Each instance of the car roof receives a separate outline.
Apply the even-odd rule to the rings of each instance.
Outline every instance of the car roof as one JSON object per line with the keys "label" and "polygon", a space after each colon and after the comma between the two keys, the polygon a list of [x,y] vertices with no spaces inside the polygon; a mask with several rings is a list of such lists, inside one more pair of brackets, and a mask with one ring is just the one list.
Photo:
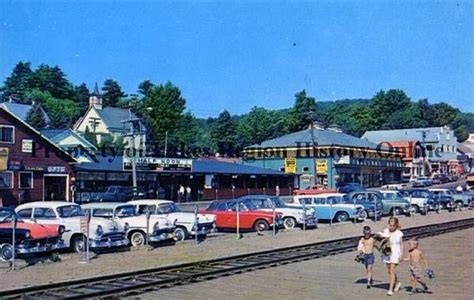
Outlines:
{"label": "car roof", "polygon": [[316,198],[322,198],[334,196],[343,196],[347,194],[344,193],[323,193],[325,194],[309,195],[312,196]]}
{"label": "car roof", "polygon": [[162,199],[140,199],[138,200],[132,200],[127,202],[127,203],[136,205],[137,204],[159,204],[170,203],[174,203],[174,201]]}
{"label": "car roof", "polygon": [[34,202],[30,202],[22,204],[16,207],[22,209],[29,208],[42,207],[55,208],[67,205],[79,205],[77,204],[72,202],[64,201],[32,201]]}
{"label": "car roof", "polygon": [[82,208],[87,209],[92,208],[92,209],[96,208],[107,209],[115,209],[116,207],[128,205],[130,206],[131,204],[133,207],[133,204],[125,202],[96,202],[98,203],[93,203],[85,204],[81,205]]}

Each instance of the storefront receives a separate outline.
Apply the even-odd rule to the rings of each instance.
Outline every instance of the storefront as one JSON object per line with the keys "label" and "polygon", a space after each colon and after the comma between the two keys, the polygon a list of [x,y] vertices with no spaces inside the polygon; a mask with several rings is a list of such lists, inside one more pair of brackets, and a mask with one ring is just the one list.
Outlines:
{"label": "storefront", "polygon": [[60,149],[21,119],[0,107],[0,195],[1,205],[17,205],[24,202],[51,200],[70,200],[70,186],[74,179],[71,166],[76,162],[69,154]]}

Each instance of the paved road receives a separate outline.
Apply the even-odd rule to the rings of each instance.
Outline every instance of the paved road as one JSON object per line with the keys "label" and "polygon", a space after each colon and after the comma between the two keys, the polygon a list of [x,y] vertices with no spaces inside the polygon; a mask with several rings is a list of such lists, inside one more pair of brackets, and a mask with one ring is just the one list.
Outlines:
{"label": "paved road", "polygon": [[[363,266],[354,262],[355,252],[325,258],[247,273],[194,284],[176,287],[142,295],[142,299],[291,299],[377,299],[386,298],[385,294],[388,287],[384,267],[377,255],[374,271],[375,286],[371,289],[366,289],[364,271]],[[474,274],[473,255],[474,239],[472,239],[474,228],[420,240],[420,245],[429,261],[430,267],[435,270],[436,278],[428,282],[431,294],[419,294],[410,297],[404,289],[394,295],[393,299],[471,299],[474,292],[472,281]],[[406,263],[401,263],[398,268],[398,273],[404,287],[409,285],[408,268]]]}

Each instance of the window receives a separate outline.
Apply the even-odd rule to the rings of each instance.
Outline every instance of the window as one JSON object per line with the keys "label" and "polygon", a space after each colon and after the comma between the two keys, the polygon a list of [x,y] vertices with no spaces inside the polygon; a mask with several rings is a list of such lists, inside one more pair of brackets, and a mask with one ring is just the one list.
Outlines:
{"label": "window", "polygon": [[33,217],[39,219],[52,219],[56,218],[56,215],[53,209],[49,208],[35,208],[34,212]]}
{"label": "window", "polygon": [[151,214],[154,214],[156,211],[156,206],[154,205],[139,205],[138,209],[138,213],[139,215],[144,214],[146,214],[147,211],[150,211]]}
{"label": "window", "polygon": [[0,125],[0,142],[5,143],[14,143],[14,127],[12,126],[4,125]]}
{"label": "window", "polygon": [[17,212],[18,215],[22,218],[31,218],[32,213],[32,209],[30,208],[26,209],[24,209]]}
{"label": "window", "polygon": [[302,204],[308,205],[312,204],[312,198],[300,198],[299,200],[301,205]]}
{"label": "window", "polygon": [[309,167],[305,166],[304,168],[303,166],[303,172],[308,172],[309,171]]}
{"label": "window", "polygon": [[32,189],[33,187],[33,173],[31,172],[20,172],[19,175],[19,188],[26,189]]}
{"label": "window", "polygon": [[0,172],[0,189],[11,188],[13,188],[13,173],[11,172]]}

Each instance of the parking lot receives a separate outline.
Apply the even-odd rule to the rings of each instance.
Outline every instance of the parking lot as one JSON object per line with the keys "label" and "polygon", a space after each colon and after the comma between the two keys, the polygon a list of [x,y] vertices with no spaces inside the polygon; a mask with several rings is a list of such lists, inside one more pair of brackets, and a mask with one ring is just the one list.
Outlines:
{"label": "parking lot", "polygon": [[[261,236],[253,232],[244,234],[242,238],[238,240],[235,233],[219,233],[211,235],[208,239],[199,244],[193,244],[192,240],[179,243],[172,247],[159,247],[149,251],[143,248],[114,253],[107,253],[96,256],[87,264],[80,264],[81,255],[69,253],[60,254],[61,262],[53,262],[39,259],[32,265],[27,265],[25,261],[18,260],[18,270],[10,271],[8,265],[4,263],[0,267],[0,285],[1,289],[30,285],[109,274],[140,269],[162,266],[207,259],[260,250],[276,248],[332,239],[360,234],[362,226],[369,225],[376,231],[382,230],[386,224],[386,219],[376,222],[370,221],[360,222],[355,224],[351,223],[320,224],[319,229],[303,231],[299,229],[295,229],[287,231],[281,231],[274,237],[270,231]],[[446,221],[466,218],[474,216],[474,211],[464,211],[450,213],[442,210],[440,214],[431,213],[427,216],[401,217],[402,228],[427,224],[434,224]]]}

